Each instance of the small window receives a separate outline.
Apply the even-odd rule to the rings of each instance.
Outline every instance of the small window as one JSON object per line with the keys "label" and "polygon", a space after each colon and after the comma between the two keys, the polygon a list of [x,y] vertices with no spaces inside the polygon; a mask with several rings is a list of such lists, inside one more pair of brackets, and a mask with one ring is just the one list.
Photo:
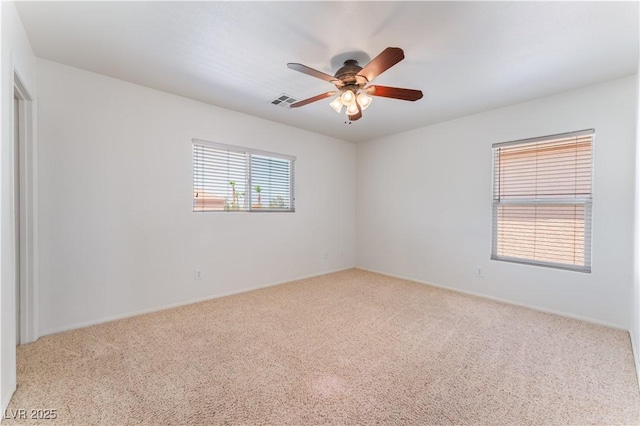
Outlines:
{"label": "small window", "polygon": [[555,267],[585,272],[591,272],[592,156],[593,130],[578,132],[497,144],[493,144],[494,163],[492,259]]}
{"label": "small window", "polygon": [[223,211],[276,212],[294,212],[294,167],[295,157],[193,139],[193,150],[194,171],[193,178],[193,212]]}

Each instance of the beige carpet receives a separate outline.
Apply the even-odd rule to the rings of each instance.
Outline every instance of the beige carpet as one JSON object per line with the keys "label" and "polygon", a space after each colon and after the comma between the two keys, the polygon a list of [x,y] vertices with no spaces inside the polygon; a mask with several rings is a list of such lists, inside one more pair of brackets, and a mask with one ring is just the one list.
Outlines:
{"label": "beige carpet", "polygon": [[278,424],[295,425],[320,424],[639,424],[640,401],[628,333],[358,270],[351,270],[55,335],[18,348],[18,388],[9,409],[57,409],[58,419],[41,424]]}

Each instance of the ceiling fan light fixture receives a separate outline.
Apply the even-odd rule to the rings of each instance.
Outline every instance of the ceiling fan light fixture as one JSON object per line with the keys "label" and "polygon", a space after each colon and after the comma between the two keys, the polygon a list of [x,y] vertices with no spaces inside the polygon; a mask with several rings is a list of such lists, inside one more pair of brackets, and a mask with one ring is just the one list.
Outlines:
{"label": "ceiling fan light fixture", "polygon": [[354,102],[347,107],[346,114],[349,115],[354,115],[358,113],[358,107],[356,103]]}
{"label": "ceiling fan light fixture", "polygon": [[354,101],[356,97],[353,91],[348,89],[343,92],[340,98],[341,100],[344,105],[350,105]]}
{"label": "ceiling fan light fixture", "polygon": [[366,93],[361,92],[357,95],[357,101],[359,105],[360,105],[362,110],[366,110],[370,105],[373,99],[365,94]]}
{"label": "ceiling fan light fixture", "polygon": [[340,95],[329,104],[333,110],[339,113],[341,112],[343,105],[343,103]]}

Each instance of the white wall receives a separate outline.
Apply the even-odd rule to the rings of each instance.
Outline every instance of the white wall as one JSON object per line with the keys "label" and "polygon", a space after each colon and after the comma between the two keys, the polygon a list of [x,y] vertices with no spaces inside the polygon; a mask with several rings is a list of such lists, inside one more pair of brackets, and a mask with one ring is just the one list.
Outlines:
{"label": "white wall", "polygon": [[635,207],[634,222],[635,226],[634,265],[633,295],[631,298],[631,304],[632,316],[630,328],[630,333],[639,385],[640,385],[640,71],[636,76],[636,100],[637,104],[636,115],[636,140],[635,163],[636,168],[635,173]]}
{"label": "white wall", "polygon": [[15,298],[15,281],[14,208],[13,187],[14,183],[13,140],[13,94],[14,70],[18,73],[31,94],[35,96],[35,59],[20,19],[12,2],[2,2],[0,6],[1,44],[1,104],[1,123],[0,172],[2,179],[0,194],[2,208],[0,216],[0,311],[1,326],[0,331],[0,402],[4,411],[16,387],[15,349],[16,345]]}
{"label": "white wall", "polygon": [[[347,268],[355,265],[355,145],[348,143],[44,60],[38,60],[39,201],[40,221],[40,319],[42,335],[134,313]],[[296,156],[296,213],[192,213],[192,137]],[[202,270],[203,280],[194,281],[194,269]]]}
{"label": "white wall", "polygon": [[[561,313],[626,329],[630,328],[633,269],[634,185],[634,158],[636,107],[635,76],[451,121],[360,144],[357,150],[357,266],[368,269]],[[592,274],[587,274],[490,260],[492,176],[492,143],[579,130],[595,128]],[[483,268],[484,278],[474,277],[477,267]]]}

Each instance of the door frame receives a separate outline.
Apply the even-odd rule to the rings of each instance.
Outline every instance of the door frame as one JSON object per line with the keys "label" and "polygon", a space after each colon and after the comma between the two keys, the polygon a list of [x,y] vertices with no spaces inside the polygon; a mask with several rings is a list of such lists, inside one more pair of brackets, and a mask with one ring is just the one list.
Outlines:
{"label": "door frame", "polygon": [[[13,191],[19,190],[20,210],[20,243],[20,253],[13,253],[20,258],[19,284],[20,294],[20,335],[15,337],[21,344],[32,342],[38,339],[38,272],[37,179],[36,111],[35,99],[21,77],[19,71],[13,67],[13,95],[18,98],[18,115],[19,125],[18,155],[20,178],[18,183],[14,181],[12,185]],[[12,155],[15,161],[16,151],[12,145]],[[16,223],[14,206],[12,223]],[[13,108],[12,109],[12,123],[15,119]],[[13,127],[11,141],[15,138]]]}

